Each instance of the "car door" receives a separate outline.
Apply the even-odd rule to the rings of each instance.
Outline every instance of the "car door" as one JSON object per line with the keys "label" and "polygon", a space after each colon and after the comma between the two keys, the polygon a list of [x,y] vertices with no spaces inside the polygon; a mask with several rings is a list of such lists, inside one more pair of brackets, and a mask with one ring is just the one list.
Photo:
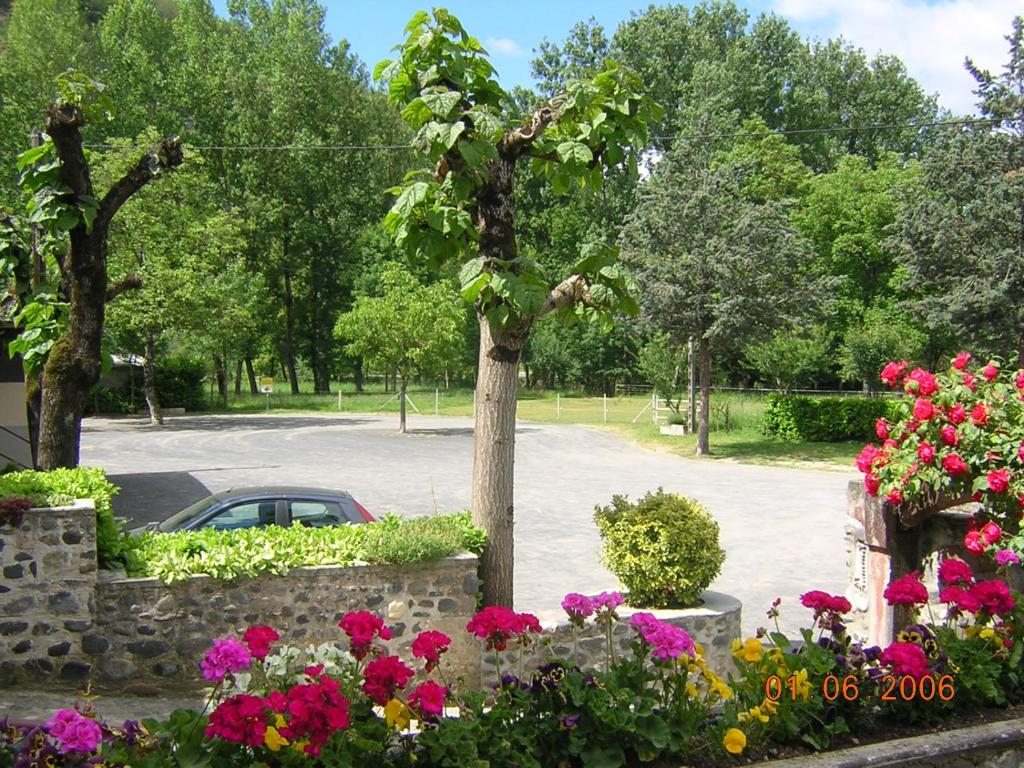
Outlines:
{"label": "car door", "polygon": [[362,520],[351,520],[339,502],[333,500],[303,498],[290,500],[290,517],[293,524],[311,527],[319,527],[339,525],[348,522],[362,522]]}
{"label": "car door", "polygon": [[204,519],[194,528],[199,529],[211,528],[217,530],[232,530],[266,526],[274,524],[288,525],[287,504],[284,500],[264,499],[255,499],[236,502],[225,506]]}

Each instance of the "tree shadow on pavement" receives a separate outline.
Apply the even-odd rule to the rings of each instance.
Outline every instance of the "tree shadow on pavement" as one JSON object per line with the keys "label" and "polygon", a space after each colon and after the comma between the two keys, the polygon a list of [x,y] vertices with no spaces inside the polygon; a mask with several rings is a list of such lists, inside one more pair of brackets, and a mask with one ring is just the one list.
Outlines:
{"label": "tree shadow on pavement", "polygon": [[109,475],[108,480],[122,490],[111,499],[114,516],[128,518],[127,527],[131,528],[153,522],[161,522],[177,512],[211,494],[207,487],[188,472],[152,472]]}
{"label": "tree shadow on pavement", "polygon": [[[355,417],[333,416],[284,417],[280,416],[246,415],[197,416],[169,417],[162,426],[151,426],[147,420],[141,418],[125,419],[121,422],[133,429],[151,429],[155,432],[195,431],[224,432],[250,430],[292,430],[307,427],[333,427],[377,423],[375,420]],[[107,425],[89,425],[86,421],[83,425],[83,432],[98,432],[108,430]]]}

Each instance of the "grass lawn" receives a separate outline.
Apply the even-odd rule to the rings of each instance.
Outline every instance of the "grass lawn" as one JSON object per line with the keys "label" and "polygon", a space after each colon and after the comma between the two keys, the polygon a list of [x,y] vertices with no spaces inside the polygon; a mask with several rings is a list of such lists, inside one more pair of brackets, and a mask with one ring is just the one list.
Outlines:
{"label": "grass lawn", "polygon": [[[711,406],[711,460],[732,460],[747,463],[770,463],[852,471],[854,458],[863,446],[861,442],[817,443],[786,441],[761,435],[760,424],[764,409],[763,398],[755,394],[714,393]],[[661,435],[652,418],[650,395],[606,398],[549,392],[523,391],[519,395],[518,416],[523,420],[557,423],[604,426],[646,447],[693,457],[696,435],[674,436]],[[278,382],[277,391],[269,396],[270,412],[307,411],[331,413],[398,413],[398,402],[395,393],[385,392],[380,384],[370,385],[364,393],[356,393],[352,383],[332,384],[333,393],[326,395],[313,394],[305,382],[299,395],[291,395],[283,382]],[[409,387],[411,418],[417,413],[469,417],[473,416],[473,391],[466,389],[442,389]],[[244,394],[230,396],[228,412],[262,412],[267,410],[268,397]],[[665,423],[663,409],[661,423]]]}

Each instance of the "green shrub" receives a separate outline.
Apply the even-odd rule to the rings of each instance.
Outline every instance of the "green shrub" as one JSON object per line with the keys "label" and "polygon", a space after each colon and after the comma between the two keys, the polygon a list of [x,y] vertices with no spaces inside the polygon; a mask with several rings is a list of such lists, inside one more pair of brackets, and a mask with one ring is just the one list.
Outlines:
{"label": "green shrub", "polygon": [[620,580],[628,591],[628,603],[634,607],[685,607],[698,603],[701,594],[720,572],[726,555],[719,545],[719,528],[706,508],[691,499],[675,494],[666,494],[660,487],[656,493],[649,492],[633,505],[625,496],[614,496],[609,507],[595,507],[595,520],[604,543],[602,561]]}
{"label": "green shrub", "polygon": [[461,551],[469,551],[479,555],[485,541],[485,533],[471,524],[468,513],[406,520],[388,515],[375,524],[326,527],[290,526],[227,530],[208,529],[170,533],[143,532],[128,558],[128,572],[134,576],[153,576],[169,584],[200,573],[227,580],[266,572],[281,574],[299,566],[348,565],[359,563],[401,564],[436,561]]}
{"label": "green shrub", "polygon": [[116,567],[122,564],[131,545],[129,538],[123,531],[123,524],[114,519],[110,500],[120,489],[108,481],[103,470],[99,468],[79,467],[71,469],[59,469],[48,471],[25,470],[0,476],[0,498],[15,497],[30,498],[35,506],[63,506],[71,503],[76,499],[92,499],[95,505],[97,520],[97,552],[101,567]]}
{"label": "green shrub", "polygon": [[875,432],[875,423],[880,417],[895,418],[898,410],[898,401],[882,398],[858,397],[816,397],[772,394],[768,396],[762,423],[762,434],[788,439],[816,442],[835,442],[873,439]]}
{"label": "green shrub", "polygon": [[129,414],[134,412],[137,406],[132,400],[127,389],[117,389],[96,385],[87,396],[85,403],[87,413],[106,414]]}
{"label": "green shrub", "polygon": [[156,384],[161,406],[169,408],[174,407],[184,408],[189,411],[202,410],[205,404],[203,383],[206,375],[206,369],[203,362],[189,357],[174,356],[158,360],[156,366]]}

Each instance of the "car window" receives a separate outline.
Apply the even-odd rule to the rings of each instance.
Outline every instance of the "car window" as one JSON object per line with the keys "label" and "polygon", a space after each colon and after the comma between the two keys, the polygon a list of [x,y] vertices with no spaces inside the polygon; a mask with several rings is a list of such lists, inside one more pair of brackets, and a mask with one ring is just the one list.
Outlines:
{"label": "car window", "polygon": [[337,525],[348,521],[339,504],[335,502],[312,500],[297,500],[291,502],[291,514],[293,522],[309,526]]}
{"label": "car window", "polygon": [[272,524],[275,522],[275,504],[272,500],[261,502],[248,502],[234,505],[220,512],[202,524],[201,528],[212,528],[218,530],[240,529]]}

